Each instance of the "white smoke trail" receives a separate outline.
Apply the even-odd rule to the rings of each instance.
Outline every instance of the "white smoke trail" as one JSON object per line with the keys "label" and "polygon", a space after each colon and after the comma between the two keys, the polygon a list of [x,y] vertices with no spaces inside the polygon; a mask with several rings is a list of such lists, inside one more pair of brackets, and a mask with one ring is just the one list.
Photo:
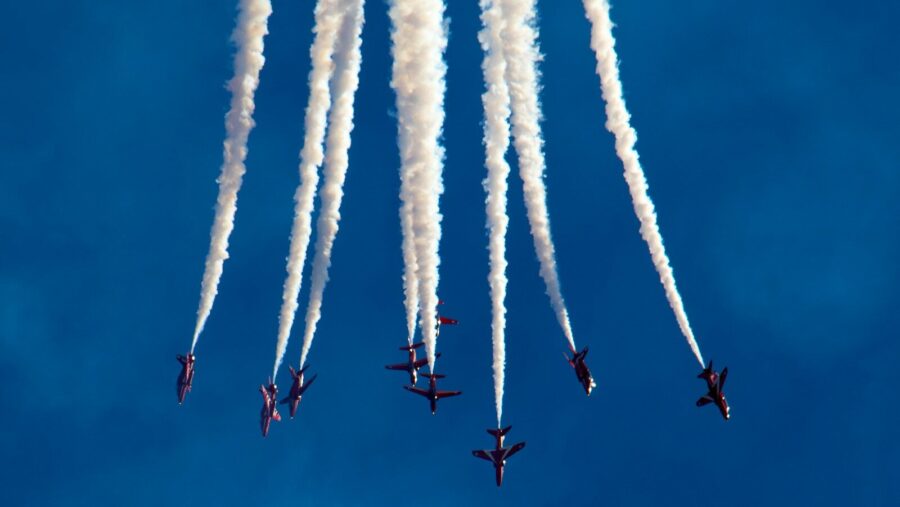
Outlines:
{"label": "white smoke trail", "polygon": [[506,266],[506,235],[508,227],[507,201],[508,178],[511,169],[504,156],[509,147],[510,131],[509,121],[510,113],[510,95],[505,79],[506,64],[502,50],[501,34],[504,27],[503,12],[495,0],[480,0],[483,28],[478,36],[485,54],[482,67],[487,91],[482,96],[485,119],[484,139],[488,177],[483,183],[487,192],[486,209],[489,240],[490,274],[488,278],[491,291],[493,319],[492,323],[493,369],[497,425],[501,427],[505,373],[505,336],[506,314],[505,299],[507,287]]}
{"label": "white smoke trail", "polygon": [[416,258],[416,252],[413,234],[413,210],[411,197],[403,198],[411,193],[410,184],[411,176],[407,174],[405,170],[401,169],[401,197],[403,201],[400,210],[402,237],[402,250],[404,261],[404,272],[403,276],[404,288],[404,303],[406,310],[408,333],[408,344],[413,345],[416,321],[419,305],[418,292],[419,288],[417,275],[418,265]]}
{"label": "white smoke trail", "polygon": [[546,202],[546,188],[543,180],[545,165],[541,127],[541,110],[538,98],[539,89],[537,63],[541,58],[537,42],[537,31],[535,27],[535,0],[502,0],[503,15],[507,23],[503,33],[504,55],[507,63],[506,76],[511,96],[514,143],[519,159],[520,175],[523,181],[525,203],[536,252],[540,262],[540,273],[559,323],[571,349],[576,350],[568,314],[560,288],[555,257],[555,250],[551,237],[549,218]]}
{"label": "white smoke trail", "polygon": [[335,48],[334,101],[329,118],[329,127],[325,158],[325,179],[320,194],[321,208],[317,222],[317,238],[312,270],[310,297],[306,314],[306,325],[299,368],[304,366],[321,314],[323,292],[327,282],[333,244],[339,227],[340,209],[348,164],[348,155],[353,127],[354,98],[359,82],[361,34],[364,18],[363,14],[364,0],[352,0],[350,10],[345,14]]}
{"label": "white smoke trail", "polygon": [[218,180],[219,188],[214,223],[211,232],[210,247],[201,284],[201,295],[191,349],[192,354],[210,313],[217,293],[217,289],[223,270],[224,261],[228,258],[228,239],[234,227],[237,197],[246,169],[244,163],[247,153],[247,141],[254,124],[252,117],[255,108],[254,95],[259,82],[259,75],[264,63],[264,36],[268,33],[267,21],[272,11],[270,0],[240,0],[236,27],[231,37],[237,48],[234,58],[235,74],[228,86],[232,94],[230,109],[226,116],[226,138],[224,142],[224,160]]}
{"label": "white smoke trail", "polygon": [[607,129],[614,134],[617,155],[623,162],[625,176],[633,202],[635,212],[641,224],[640,231],[651,252],[652,260],[659,274],[668,301],[675,314],[679,326],[701,366],[704,362],[683,306],[657,224],[654,206],[648,195],[648,185],[634,146],[637,138],[635,130],[630,126],[630,118],[622,94],[622,84],[619,76],[618,61],[609,13],[609,3],[605,0],[584,0],[586,15],[592,25],[591,45],[596,54],[597,64],[596,71],[601,80],[602,95],[606,103]]}
{"label": "white smoke trail", "polygon": [[412,225],[408,228],[403,224],[404,234],[412,231],[416,257],[416,272],[422,329],[430,370],[434,369],[436,337],[436,321],[440,228],[439,197],[443,190],[441,176],[443,160],[443,149],[439,142],[444,118],[443,103],[446,67],[442,57],[447,41],[443,17],[445,7],[442,0],[393,0],[389,13],[393,28],[392,32],[393,76],[391,84],[397,96],[402,188],[410,192],[400,192],[404,207],[411,204]]}
{"label": "white smoke trail", "polygon": [[310,94],[306,111],[304,144],[301,153],[299,170],[301,182],[295,193],[295,211],[286,270],[288,274],[284,284],[273,374],[274,379],[283,360],[298,305],[298,297],[302,282],[302,277],[311,231],[311,215],[314,197],[319,178],[318,169],[324,159],[322,145],[325,133],[327,113],[331,103],[329,84],[333,71],[332,58],[335,42],[342,17],[340,0],[318,0],[315,12],[315,38],[310,50],[312,66],[309,76],[309,86]]}

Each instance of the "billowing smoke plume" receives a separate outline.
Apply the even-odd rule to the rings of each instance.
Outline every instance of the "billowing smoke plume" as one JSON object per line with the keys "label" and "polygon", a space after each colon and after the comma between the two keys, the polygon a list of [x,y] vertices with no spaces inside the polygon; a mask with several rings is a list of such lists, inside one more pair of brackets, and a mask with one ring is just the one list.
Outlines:
{"label": "billowing smoke plume", "polygon": [[[402,222],[404,236],[412,233],[415,252],[420,317],[429,367],[433,371],[436,340],[436,321],[440,228],[439,197],[443,190],[441,177],[444,151],[439,142],[444,118],[443,104],[446,67],[442,57],[447,43],[446,31],[443,20],[444,4],[442,0],[393,0],[389,12],[393,27],[392,35],[393,75],[391,85],[397,96],[401,166],[401,191],[401,199],[405,208],[411,215],[411,228]],[[407,295],[407,305],[411,298]]]}
{"label": "billowing smoke plume", "polygon": [[247,141],[254,124],[252,117],[255,108],[254,95],[259,82],[259,75],[264,63],[264,36],[268,33],[267,22],[272,10],[269,0],[240,0],[237,22],[232,38],[237,48],[234,60],[235,74],[228,86],[232,94],[230,109],[226,116],[226,138],[224,142],[224,160],[218,181],[219,187],[214,223],[211,232],[210,250],[206,259],[197,320],[191,346],[192,353],[210,314],[217,292],[217,288],[222,274],[224,261],[228,258],[228,239],[234,227],[237,197],[246,169],[244,163],[247,153]]}
{"label": "billowing smoke plume", "polygon": [[635,149],[636,133],[630,124],[630,118],[622,94],[622,84],[619,76],[617,55],[614,47],[615,41],[612,34],[612,25],[609,14],[609,3],[605,0],[583,0],[586,14],[592,25],[591,45],[597,56],[597,73],[601,80],[602,95],[606,103],[607,129],[614,135],[617,154],[624,164],[624,174],[633,202],[635,212],[641,224],[640,233],[649,247],[654,265],[659,274],[668,301],[675,314],[679,326],[701,366],[704,362],[683,306],[657,224],[654,206],[648,195],[648,185]]}
{"label": "billowing smoke plume", "polygon": [[525,204],[537,255],[540,262],[540,271],[558,321],[571,349],[576,350],[568,314],[561,291],[557,271],[554,246],[551,237],[549,218],[546,201],[546,189],[543,180],[545,165],[541,127],[541,111],[538,95],[539,90],[537,64],[541,57],[537,42],[537,31],[535,27],[535,0],[502,0],[501,4],[506,25],[502,35],[504,56],[506,63],[506,77],[511,97],[514,143],[519,159],[520,175],[523,181]]}
{"label": "billowing smoke plume", "polygon": [[324,158],[322,145],[325,134],[327,113],[331,103],[329,84],[333,71],[332,58],[335,42],[342,17],[341,0],[318,0],[315,12],[315,38],[310,50],[312,64],[309,79],[310,94],[306,111],[304,144],[300,156],[299,172],[301,181],[295,193],[295,211],[286,270],[287,276],[283,290],[283,301],[280,313],[273,377],[274,379],[284,356],[298,305],[298,297],[302,282],[302,275],[311,232],[311,214],[314,197],[319,180],[318,169]]}
{"label": "billowing smoke plume", "polygon": [[503,53],[501,36],[504,25],[503,13],[495,0],[481,0],[481,18],[483,25],[479,38],[485,55],[482,66],[487,91],[482,96],[485,120],[484,140],[488,175],[484,182],[487,195],[486,208],[489,243],[490,273],[488,277],[491,293],[493,318],[492,323],[493,369],[497,423],[501,427],[504,387],[506,309],[505,304],[507,285],[506,235],[508,227],[507,201],[508,178],[511,169],[504,156],[509,147],[510,131],[509,121],[510,113],[510,102],[509,91],[505,80],[506,64]]}
{"label": "billowing smoke plume", "polygon": [[317,222],[317,239],[312,269],[310,297],[306,314],[306,325],[299,368],[304,366],[321,314],[323,292],[327,282],[333,244],[339,227],[340,213],[344,184],[348,167],[348,152],[351,142],[351,133],[353,128],[354,98],[359,83],[361,34],[363,23],[363,0],[351,0],[349,9],[344,16],[335,49],[334,102],[329,117],[329,129],[325,157],[324,182],[320,194],[321,208]]}

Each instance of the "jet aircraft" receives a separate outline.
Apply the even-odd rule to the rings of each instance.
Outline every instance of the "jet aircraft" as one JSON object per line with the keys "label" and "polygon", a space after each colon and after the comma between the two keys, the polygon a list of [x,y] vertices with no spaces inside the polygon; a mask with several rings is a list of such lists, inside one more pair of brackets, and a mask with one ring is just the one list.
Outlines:
{"label": "jet aircraft", "polygon": [[471,451],[474,456],[491,462],[495,468],[497,487],[501,486],[503,479],[504,468],[507,459],[525,447],[525,442],[521,442],[508,447],[503,447],[505,434],[511,429],[511,425],[501,429],[488,429],[487,432],[496,438],[495,449]]}
{"label": "jet aircraft", "polygon": [[586,345],[581,352],[576,352],[572,349],[573,357],[569,358],[567,354],[565,356],[568,362],[574,369],[578,380],[581,384],[588,396],[596,386],[595,382],[585,361],[585,358],[588,352],[588,348]]}
{"label": "jet aircraft", "polygon": [[298,406],[304,393],[315,380],[318,374],[312,376],[308,381],[304,383],[304,373],[310,365],[306,365],[298,372],[289,366],[290,372],[293,382],[288,395],[279,402],[282,404],[290,403],[290,418],[293,419],[297,411]]}
{"label": "jet aircraft", "polygon": [[[447,317],[441,316],[436,309],[437,316],[436,314],[435,329],[436,335],[440,335],[440,329],[442,325],[458,325],[458,320]],[[445,303],[439,300],[438,305],[442,305]]]}
{"label": "jet aircraft", "polygon": [[177,355],[176,358],[181,363],[182,369],[178,377],[177,384],[177,391],[179,404],[183,404],[186,395],[191,389],[194,372],[194,368],[195,358],[194,354],[189,352],[187,356]]}
{"label": "jet aircraft", "polygon": [[281,419],[276,407],[277,399],[277,388],[274,383],[270,381],[268,387],[260,385],[260,391],[263,397],[263,404],[260,415],[261,419],[260,423],[263,437],[266,437],[269,431],[271,420],[280,421]]}
{"label": "jet aircraft", "polygon": [[708,393],[697,400],[696,405],[699,407],[712,403],[716,405],[725,421],[730,419],[730,408],[725,397],[723,390],[728,371],[727,367],[723,368],[721,374],[717,373],[713,368],[712,361],[710,361],[707,367],[702,370],[698,377],[705,380],[707,384]]}
{"label": "jet aircraft", "polygon": [[[410,379],[410,385],[416,386],[417,382],[417,371],[427,363],[427,358],[417,359],[416,350],[424,345],[424,342],[420,342],[415,344],[402,347],[400,347],[400,350],[408,351],[408,361],[405,363],[394,364],[385,366],[386,369],[400,371],[404,371],[408,372]],[[441,353],[437,352],[434,357],[440,357]]]}
{"label": "jet aircraft", "polygon": [[436,385],[436,379],[445,378],[445,375],[437,374],[432,374],[422,373],[424,377],[429,378],[429,389],[425,390],[412,386],[402,386],[407,390],[424,397],[430,401],[431,410],[433,415],[436,413],[437,401],[443,398],[455,396],[462,394],[462,391],[438,391]]}

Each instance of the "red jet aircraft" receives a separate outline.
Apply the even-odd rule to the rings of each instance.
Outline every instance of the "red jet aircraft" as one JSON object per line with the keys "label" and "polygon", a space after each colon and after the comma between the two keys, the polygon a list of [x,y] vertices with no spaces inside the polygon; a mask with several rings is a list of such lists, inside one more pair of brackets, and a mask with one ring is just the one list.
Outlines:
{"label": "red jet aircraft", "polygon": [[317,374],[304,383],[304,373],[309,366],[310,365],[305,365],[298,373],[292,368],[294,367],[289,366],[290,373],[293,379],[293,383],[289,392],[288,396],[281,400],[280,403],[285,404],[290,403],[290,416],[292,420],[295,415],[303,394],[311,384],[315,381]]}
{"label": "red jet aircraft", "polygon": [[[386,365],[385,368],[390,370],[405,371],[409,373],[411,385],[415,386],[417,383],[417,371],[428,362],[426,357],[417,361],[416,349],[423,346],[425,342],[420,342],[410,346],[400,347],[400,350],[408,351],[408,359],[407,363],[402,363],[390,365]],[[441,353],[437,352],[434,357],[440,357]]]}
{"label": "red jet aircraft", "polygon": [[179,404],[182,404],[187,394],[191,389],[194,372],[194,367],[195,357],[192,353],[188,353],[187,356],[177,355],[176,358],[182,364],[182,369],[178,377],[177,384],[177,391]]}
{"label": "red jet aircraft", "polygon": [[[458,320],[442,316],[438,313],[436,316],[436,322],[435,326],[436,330],[436,335],[440,335],[440,329],[442,325],[458,325]],[[439,300],[438,305],[442,305],[445,303]]]}
{"label": "red jet aircraft", "polygon": [[587,395],[590,396],[592,389],[596,387],[596,384],[585,362],[585,358],[588,352],[588,348],[587,346],[580,352],[576,352],[572,349],[573,357],[571,358],[564,354],[568,362],[574,369],[579,382],[581,383]]}
{"label": "red jet aircraft", "polygon": [[496,483],[498,487],[502,484],[504,469],[507,459],[525,447],[525,442],[521,442],[507,448],[502,447],[506,433],[511,429],[510,425],[502,429],[488,429],[487,432],[496,438],[495,448],[490,450],[476,450],[471,453],[476,457],[489,461],[494,465],[496,474]]}
{"label": "red jet aircraft", "polygon": [[260,391],[263,397],[264,402],[261,411],[261,423],[262,436],[266,437],[269,431],[271,420],[280,421],[281,419],[276,407],[277,397],[277,387],[270,381],[268,387],[260,385]]}
{"label": "red jet aircraft", "polygon": [[723,390],[728,371],[726,366],[719,375],[712,367],[712,360],[708,365],[698,376],[707,382],[708,393],[697,400],[696,405],[699,407],[712,403],[716,405],[725,421],[730,418],[730,408],[725,397]]}
{"label": "red jet aircraft", "polygon": [[456,396],[463,393],[460,391],[438,391],[436,385],[436,380],[440,378],[445,378],[445,375],[437,374],[432,374],[422,373],[424,377],[429,378],[429,388],[427,391],[413,386],[402,386],[407,390],[420,395],[426,398],[430,401],[431,410],[433,415],[436,413],[437,400],[448,397]]}

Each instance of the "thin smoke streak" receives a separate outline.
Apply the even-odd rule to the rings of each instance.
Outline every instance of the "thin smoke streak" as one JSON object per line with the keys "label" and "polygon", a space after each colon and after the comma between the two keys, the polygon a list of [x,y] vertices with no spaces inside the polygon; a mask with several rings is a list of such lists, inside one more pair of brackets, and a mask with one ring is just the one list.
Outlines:
{"label": "thin smoke streak", "polygon": [[333,245],[339,228],[340,208],[343,196],[343,188],[349,163],[348,155],[353,127],[354,97],[358,87],[361,62],[361,34],[363,23],[363,0],[352,0],[352,5],[344,17],[335,51],[334,102],[330,113],[325,162],[325,180],[320,192],[321,208],[317,223],[317,239],[313,263],[310,296],[305,319],[306,324],[299,367],[304,367],[321,314],[324,290],[327,283]]}
{"label": "thin smoke streak", "polygon": [[254,95],[259,83],[259,75],[265,61],[263,54],[265,36],[268,32],[267,21],[273,10],[269,0],[241,0],[236,26],[231,38],[237,47],[234,62],[235,73],[228,86],[232,94],[230,109],[226,116],[226,138],[224,142],[224,160],[218,180],[219,188],[214,221],[211,231],[210,247],[201,284],[201,295],[191,349],[193,353],[214,304],[225,261],[228,257],[228,240],[233,229],[238,194],[246,168],[244,163],[247,155],[247,144],[250,132],[255,124],[252,117],[255,108]]}
{"label": "thin smoke streak", "polygon": [[597,61],[596,71],[600,78],[602,95],[606,103],[607,129],[614,135],[616,151],[624,166],[624,174],[633,202],[635,212],[640,222],[640,234],[649,247],[653,263],[658,273],[670,306],[674,313],[679,326],[700,365],[704,367],[704,361],[689,323],[680,294],[677,289],[672,268],[667,257],[657,222],[654,206],[648,194],[648,185],[635,148],[637,137],[636,132],[630,124],[630,117],[624,101],[618,67],[618,59],[615,49],[615,40],[612,34],[612,24],[609,13],[609,3],[605,0],[584,0],[586,15],[592,24],[591,45],[595,52]]}
{"label": "thin smoke streak", "polygon": [[325,134],[327,115],[331,102],[329,85],[333,72],[332,56],[343,11],[341,0],[318,0],[315,12],[315,38],[310,50],[312,65],[309,76],[310,94],[306,110],[304,143],[300,156],[301,161],[299,166],[300,182],[295,194],[295,211],[286,270],[288,274],[284,283],[276,347],[276,355],[272,373],[274,379],[283,360],[298,306],[298,298],[302,282],[302,277],[312,228],[311,217],[313,202],[319,179],[318,170],[323,161],[324,155],[322,146]]}

